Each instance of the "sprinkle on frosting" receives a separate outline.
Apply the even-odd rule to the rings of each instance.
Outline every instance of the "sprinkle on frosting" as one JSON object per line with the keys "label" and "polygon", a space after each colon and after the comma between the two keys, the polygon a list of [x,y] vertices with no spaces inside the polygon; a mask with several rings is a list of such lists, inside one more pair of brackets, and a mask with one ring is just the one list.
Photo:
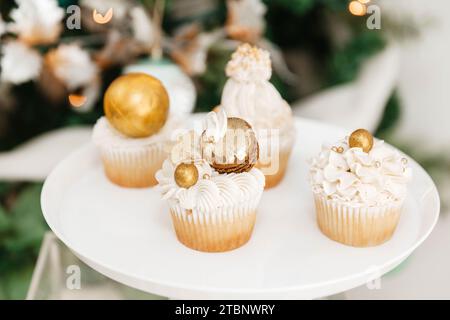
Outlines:
{"label": "sprinkle on frosting", "polygon": [[226,75],[237,81],[266,81],[270,79],[272,71],[271,66],[270,53],[267,51],[250,45],[246,43],[239,46],[237,50],[233,53],[231,58],[226,67]]}
{"label": "sprinkle on frosting", "polygon": [[388,146],[382,141],[376,141],[371,151],[367,153],[360,148],[350,148],[346,139],[329,146],[324,145],[320,154],[311,160],[310,181],[314,193],[323,195],[332,200],[354,206],[376,206],[403,201],[406,196],[406,187],[412,176],[412,170],[409,166],[407,160],[392,148]]}

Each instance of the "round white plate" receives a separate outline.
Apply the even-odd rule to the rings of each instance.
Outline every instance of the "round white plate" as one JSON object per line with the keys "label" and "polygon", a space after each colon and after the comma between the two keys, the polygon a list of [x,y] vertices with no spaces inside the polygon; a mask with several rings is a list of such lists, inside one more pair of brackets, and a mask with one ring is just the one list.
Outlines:
{"label": "round white plate", "polygon": [[164,296],[181,299],[231,298],[258,299],[262,298],[277,299],[300,298],[309,299],[332,295],[366,283],[374,277],[381,276],[402,262],[431,233],[439,214],[439,196],[431,179],[417,163],[411,160],[414,176],[399,225],[392,239],[381,246],[369,248],[353,248],[331,241],[320,232],[316,224],[312,196],[307,180],[307,159],[319,152],[323,142],[332,142],[349,133],[336,127],[309,120],[297,119],[298,137],[285,178],[279,186],[264,193],[259,208],[257,220],[252,238],[246,245],[234,251],[223,253],[202,253],[189,249],[177,241],[171,222],[167,206],[155,189],[124,189],[110,183],[104,175],[99,155],[93,145],[87,145],[62,162],[47,179],[42,192],[42,208],[47,222],[56,235],[77,255],[91,267],[115,280],[139,289]]}

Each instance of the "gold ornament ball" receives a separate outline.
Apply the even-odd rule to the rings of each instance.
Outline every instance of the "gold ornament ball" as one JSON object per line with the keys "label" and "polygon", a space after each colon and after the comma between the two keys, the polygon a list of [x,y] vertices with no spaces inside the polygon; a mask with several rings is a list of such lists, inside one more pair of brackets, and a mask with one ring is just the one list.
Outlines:
{"label": "gold ornament ball", "polygon": [[174,175],[175,181],[179,187],[186,188],[188,188],[196,184],[198,180],[199,175],[197,167],[193,164],[191,163],[187,164],[183,163],[177,166],[175,170]]}
{"label": "gold ornament ball", "polygon": [[364,152],[368,153],[372,148],[374,143],[372,134],[371,133],[364,129],[358,129],[351,134],[349,138],[349,146],[352,148],[362,148]]}
{"label": "gold ornament ball", "polygon": [[113,127],[125,135],[134,138],[146,137],[157,133],[163,126],[167,120],[169,109],[169,97],[167,91],[159,80],[146,74],[140,73],[131,73],[121,76],[113,81],[107,90],[104,97],[104,111],[107,118]]}

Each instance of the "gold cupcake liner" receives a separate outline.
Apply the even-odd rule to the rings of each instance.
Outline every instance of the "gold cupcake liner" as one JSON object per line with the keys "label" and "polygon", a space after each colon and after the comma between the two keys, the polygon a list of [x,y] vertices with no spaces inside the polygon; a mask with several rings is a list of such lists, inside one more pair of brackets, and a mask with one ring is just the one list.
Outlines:
{"label": "gold cupcake liner", "polygon": [[174,228],[178,239],[181,243],[190,248],[198,251],[209,252],[223,252],[235,249],[240,247],[247,243],[251,237],[256,219],[256,207],[260,197],[247,204],[242,204],[235,206],[218,208],[213,212],[205,212],[194,210],[190,211],[182,208],[178,205],[171,205],[170,211]]}
{"label": "gold cupcake liner", "polygon": [[402,203],[398,203],[379,207],[353,207],[331,201],[320,195],[315,195],[315,202],[318,225],[323,234],[333,240],[349,246],[360,247],[366,247],[379,245],[389,240],[392,236],[397,226],[402,209]]}
{"label": "gold cupcake liner", "polygon": [[134,188],[141,188],[153,186],[157,184],[155,174],[162,166],[163,162],[167,156],[163,142],[137,147],[124,148],[114,147],[107,147],[103,146],[101,149],[101,155],[104,166],[105,173],[111,182],[123,187]]}

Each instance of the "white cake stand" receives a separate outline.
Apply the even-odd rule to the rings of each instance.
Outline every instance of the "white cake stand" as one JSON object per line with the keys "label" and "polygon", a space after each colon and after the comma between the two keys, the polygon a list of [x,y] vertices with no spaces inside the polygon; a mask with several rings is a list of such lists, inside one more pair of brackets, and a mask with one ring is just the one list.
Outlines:
{"label": "white cake stand", "polygon": [[399,225],[392,239],[381,246],[370,248],[353,248],[331,241],[320,232],[316,224],[311,192],[307,181],[308,159],[319,151],[323,141],[333,142],[349,132],[320,122],[297,119],[298,136],[286,177],[279,186],[264,193],[260,204],[256,226],[251,240],[244,246],[234,251],[223,253],[202,253],[189,249],[178,242],[172,228],[167,206],[154,189],[137,190],[120,188],[110,183],[104,175],[98,153],[93,145],[87,145],[62,162],[47,179],[42,192],[42,208],[47,222],[56,235],[78,256],[94,269],[119,282],[152,293],[178,299],[312,299],[332,295],[364,284],[394,268],[413,252],[429,235],[438,219],[439,211],[439,196],[431,179],[417,163],[411,160],[414,176]]}

